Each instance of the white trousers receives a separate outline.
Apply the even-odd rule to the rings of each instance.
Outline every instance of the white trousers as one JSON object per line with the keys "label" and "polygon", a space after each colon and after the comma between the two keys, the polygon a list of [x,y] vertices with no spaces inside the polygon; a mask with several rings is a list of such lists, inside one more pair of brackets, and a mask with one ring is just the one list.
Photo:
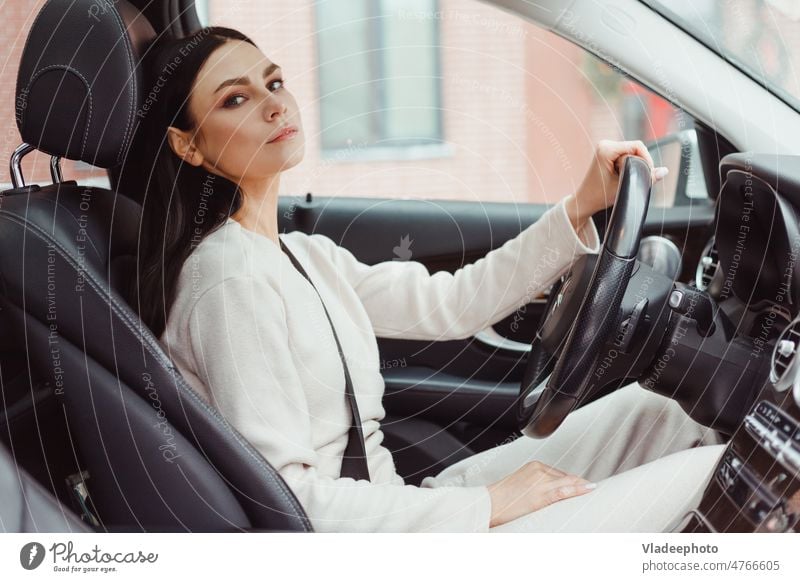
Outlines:
{"label": "white trousers", "polygon": [[647,390],[636,384],[630,384],[573,412],[552,435],[544,439],[534,439],[524,436],[461,460],[433,477],[423,480],[422,486],[462,485],[488,485],[501,479],[529,461],[537,460],[598,483],[598,487],[589,493],[561,501],[491,529],[490,532],[667,532],[681,524],[686,513],[698,506],[704,490],[725,447],[720,434],[692,420],[675,401]]}

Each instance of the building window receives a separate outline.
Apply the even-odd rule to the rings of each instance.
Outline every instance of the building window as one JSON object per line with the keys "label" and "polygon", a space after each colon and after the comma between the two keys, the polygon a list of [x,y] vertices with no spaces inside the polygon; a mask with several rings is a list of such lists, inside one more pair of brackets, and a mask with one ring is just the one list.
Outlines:
{"label": "building window", "polygon": [[442,149],[441,82],[438,42],[437,0],[319,0],[316,4],[316,20],[318,35],[321,136],[323,156],[346,149],[393,151],[404,150],[422,151],[427,146]]}

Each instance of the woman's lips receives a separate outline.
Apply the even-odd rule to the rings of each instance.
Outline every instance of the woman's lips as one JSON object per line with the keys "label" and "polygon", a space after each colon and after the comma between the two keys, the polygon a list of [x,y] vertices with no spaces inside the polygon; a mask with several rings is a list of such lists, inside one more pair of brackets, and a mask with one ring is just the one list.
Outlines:
{"label": "woman's lips", "polygon": [[298,130],[295,126],[290,126],[285,128],[274,138],[266,143],[273,143],[278,141],[282,141],[293,138],[297,134]]}

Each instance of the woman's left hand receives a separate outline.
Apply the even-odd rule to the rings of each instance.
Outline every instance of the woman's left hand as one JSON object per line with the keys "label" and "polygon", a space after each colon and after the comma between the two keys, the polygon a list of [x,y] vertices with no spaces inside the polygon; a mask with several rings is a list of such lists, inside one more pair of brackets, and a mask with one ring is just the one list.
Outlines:
{"label": "woman's left hand", "polygon": [[669,172],[666,167],[655,168],[651,155],[642,141],[621,141],[601,140],[598,144],[591,164],[577,192],[569,196],[566,202],[566,209],[574,228],[579,231],[588,219],[594,214],[614,204],[619,183],[620,171],[627,156],[634,155],[641,157],[647,162],[651,170],[653,184],[664,177]]}

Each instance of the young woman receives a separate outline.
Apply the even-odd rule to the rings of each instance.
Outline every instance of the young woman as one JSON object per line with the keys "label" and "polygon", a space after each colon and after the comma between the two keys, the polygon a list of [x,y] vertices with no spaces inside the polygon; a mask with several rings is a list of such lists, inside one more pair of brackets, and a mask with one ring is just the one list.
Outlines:
{"label": "young woman", "polygon": [[[208,28],[183,39],[160,39],[145,62],[153,90],[143,108],[152,163],[144,209],[139,268],[138,307],[144,322],[155,332],[187,381],[275,466],[301,501],[317,531],[667,531],[695,506],[721,450],[719,435],[692,421],[675,402],[631,385],[578,410],[547,440],[520,438],[456,463],[417,486],[405,485],[382,441],[383,390],[376,336],[428,340],[464,339],[513,312],[550,284],[581,254],[598,251],[598,234],[589,217],[612,203],[618,180],[617,167],[627,154],[653,162],[642,142],[601,142],[580,188],[513,239],[455,273],[431,273],[414,261],[389,261],[368,267],[325,235],[278,232],[277,209],[280,173],[302,161],[305,139],[298,107],[281,76],[283,71],[242,34],[226,28]],[[343,475],[345,451],[354,429],[364,434],[366,475]],[[661,179],[666,170],[653,168],[653,180]],[[345,394],[351,385],[357,408]]]}

